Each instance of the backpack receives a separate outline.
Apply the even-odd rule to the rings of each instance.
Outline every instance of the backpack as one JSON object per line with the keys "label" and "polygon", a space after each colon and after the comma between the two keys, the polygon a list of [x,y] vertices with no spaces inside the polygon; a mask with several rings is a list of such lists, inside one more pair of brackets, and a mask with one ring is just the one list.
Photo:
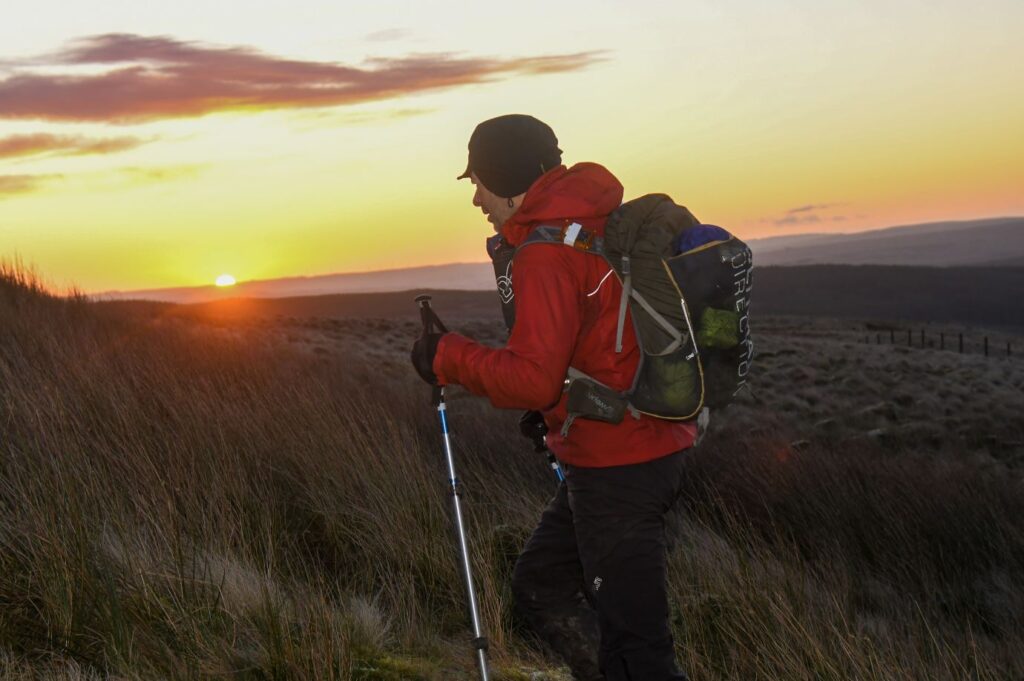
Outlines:
{"label": "backpack", "polygon": [[496,236],[489,244],[506,325],[511,332],[515,320],[514,293],[511,284],[511,262],[517,250],[537,243],[563,244],[606,259],[620,281],[622,288],[614,352],[621,352],[627,306],[630,313],[641,356],[632,386],[621,394],[570,366],[567,379],[568,415],[563,435],[577,416],[616,423],[628,412],[675,420],[690,420],[706,414],[704,408],[722,409],[746,384],[754,354],[749,321],[752,257],[749,247],[721,227],[702,224],[686,209],[662,194],[650,194],[621,205],[608,218],[603,237],[591,234],[574,221],[561,227],[540,225],[515,249]]}

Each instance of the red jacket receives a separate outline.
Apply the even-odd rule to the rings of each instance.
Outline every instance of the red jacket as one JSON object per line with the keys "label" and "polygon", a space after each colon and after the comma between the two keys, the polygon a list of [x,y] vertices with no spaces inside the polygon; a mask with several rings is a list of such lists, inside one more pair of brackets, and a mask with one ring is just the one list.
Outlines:
{"label": "red jacket", "polygon": [[[516,321],[505,348],[489,348],[456,333],[446,334],[439,343],[433,366],[441,384],[461,384],[474,394],[487,396],[495,407],[542,410],[549,429],[548,446],[563,462],[584,467],[606,467],[652,460],[692,445],[697,430],[693,424],[642,416],[637,419],[628,414],[619,425],[582,418],[575,419],[566,437],[559,435],[566,416],[564,383],[569,365],[618,390],[627,390],[632,384],[640,356],[631,322],[627,320],[621,353],[614,352],[621,284],[604,259],[560,244],[532,244],[517,253],[511,266],[516,305]],[[602,235],[607,216],[622,203],[623,187],[610,172],[598,164],[581,163],[567,169],[564,165],[549,171],[533,182],[517,212],[502,226],[502,235],[511,246],[520,245],[532,229],[542,224],[560,226],[577,221],[587,230]]]}

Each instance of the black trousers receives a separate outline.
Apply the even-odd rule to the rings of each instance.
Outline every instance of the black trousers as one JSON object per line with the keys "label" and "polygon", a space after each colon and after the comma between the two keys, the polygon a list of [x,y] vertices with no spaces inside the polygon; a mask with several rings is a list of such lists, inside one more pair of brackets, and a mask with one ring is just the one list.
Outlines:
{"label": "black trousers", "polygon": [[518,609],[540,637],[564,657],[577,679],[584,681],[681,681],[687,678],[676,665],[667,603],[665,515],[674,503],[680,489],[684,451],[648,462],[607,468],[564,467],[566,479],[541,516],[540,522],[517,560],[511,584]]}

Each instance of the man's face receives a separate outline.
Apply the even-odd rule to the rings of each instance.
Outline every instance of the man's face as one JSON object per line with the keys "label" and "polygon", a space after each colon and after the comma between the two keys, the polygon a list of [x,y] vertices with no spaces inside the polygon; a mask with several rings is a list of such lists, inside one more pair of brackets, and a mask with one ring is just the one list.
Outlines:
{"label": "man's face", "polygon": [[509,199],[498,196],[491,192],[480,182],[475,173],[471,173],[470,178],[475,188],[473,199],[473,205],[479,207],[492,225],[495,232],[499,231],[501,227],[515,211],[518,206],[519,201],[513,199],[513,206],[509,206]]}

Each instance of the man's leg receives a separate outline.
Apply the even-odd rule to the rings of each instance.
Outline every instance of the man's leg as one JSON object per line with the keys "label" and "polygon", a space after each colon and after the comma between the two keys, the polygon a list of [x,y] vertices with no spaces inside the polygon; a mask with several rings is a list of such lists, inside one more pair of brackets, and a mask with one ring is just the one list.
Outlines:
{"label": "man's leg", "polygon": [[574,526],[564,482],[543,513],[538,525],[515,564],[512,580],[512,588],[517,607],[537,634],[566,660],[575,677],[581,681],[600,681],[604,679],[598,668],[598,632],[597,615],[584,598],[584,579],[576,542]]}
{"label": "man's leg", "polygon": [[607,468],[568,467],[566,472],[569,495],[579,552],[588,586],[598,612],[600,631],[600,664],[607,681],[681,681],[687,679],[676,664],[670,628],[666,586],[666,563],[665,516],[677,497],[681,481],[683,452],[645,463]]}

